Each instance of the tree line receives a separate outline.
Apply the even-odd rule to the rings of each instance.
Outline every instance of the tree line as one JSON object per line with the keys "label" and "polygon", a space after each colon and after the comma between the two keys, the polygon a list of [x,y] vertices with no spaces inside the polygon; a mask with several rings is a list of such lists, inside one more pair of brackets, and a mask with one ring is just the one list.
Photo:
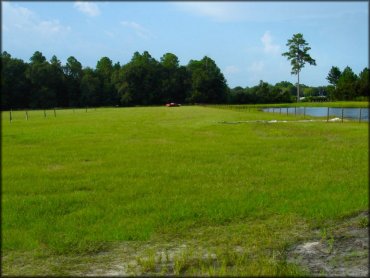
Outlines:
{"label": "tree line", "polygon": [[327,79],[331,85],[327,87],[328,92],[332,99],[339,100],[360,100],[369,98],[369,68],[364,68],[357,76],[349,66],[345,67],[342,72],[338,67],[334,66],[330,70]]}
{"label": "tree line", "polygon": [[[326,78],[330,85],[324,86],[311,87],[304,84],[300,84],[301,95],[303,99],[300,101],[324,101],[328,100],[333,101],[356,100],[361,101],[369,101],[369,94],[370,90],[369,83],[369,68],[364,68],[357,76],[349,66],[345,67],[343,71],[334,65],[330,70]],[[296,85],[286,81],[278,82],[273,86],[261,80],[258,86],[242,88],[238,86],[230,90],[229,97],[229,103],[237,104],[242,103],[287,103],[296,101]]]}
{"label": "tree line", "polygon": [[85,67],[73,56],[69,57],[64,66],[55,55],[48,62],[41,52],[36,51],[27,63],[20,59],[12,58],[10,54],[6,52],[1,53],[2,75],[2,109],[17,108],[81,107],[90,106],[106,106],[157,105],[170,102],[189,103],[222,103],[226,101],[228,89],[224,76],[214,61],[206,56],[200,60],[190,60],[186,66],[181,66],[176,55],[169,53],[164,54],[158,62],[146,50],[142,54],[135,52],[130,62],[121,66],[119,62],[114,63],[107,57],[102,57],[97,63],[95,68]]}
{"label": "tree line", "polygon": [[[102,57],[97,63],[95,68],[85,67],[74,57],[70,56],[64,65],[55,55],[48,61],[40,51],[36,51],[27,63],[20,59],[14,58],[7,52],[1,53],[1,110],[23,108],[84,107],[150,105],[162,105],[169,102],[174,102],[187,104],[200,103],[279,103],[295,101],[295,85],[287,81],[283,81],[272,85],[263,81],[253,87],[241,87],[229,88],[225,78],[215,61],[206,56],[199,60],[190,60],[187,65],[180,65],[178,57],[171,53],[164,54],[158,61],[146,51],[142,53],[135,52],[130,61],[126,64],[115,63],[107,57]],[[333,67],[328,76],[329,86],[315,88],[301,85],[303,92],[310,92],[310,97],[322,95],[339,100],[346,99],[353,99],[368,95],[368,69],[364,69],[358,76],[348,67],[338,74],[337,70]]]}

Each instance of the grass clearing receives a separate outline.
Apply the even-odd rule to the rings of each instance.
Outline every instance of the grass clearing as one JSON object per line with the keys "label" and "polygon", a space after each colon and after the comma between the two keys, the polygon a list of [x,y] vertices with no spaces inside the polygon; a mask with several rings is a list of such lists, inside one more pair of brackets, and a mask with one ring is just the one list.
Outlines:
{"label": "grass clearing", "polygon": [[[94,110],[58,110],[57,115],[44,118],[43,111],[31,111],[27,122],[22,111],[13,112],[13,120],[10,124],[6,113],[2,115],[2,252],[4,273],[19,275],[31,274],[39,270],[45,274],[85,273],[89,266],[104,262],[104,254],[127,254],[115,246],[132,242],[142,259],[149,256],[149,261],[141,260],[142,266],[150,272],[157,263],[154,255],[167,242],[172,242],[172,249],[184,243],[200,254],[205,250],[216,255],[216,261],[203,260],[186,253],[175,260],[174,266],[169,265],[157,271],[165,273],[252,275],[285,275],[301,273],[298,268],[285,262],[284,251],[287,246],[306,236],[310,229],[327,227],[328,221],[338,221],[368,208],[368,124],[355,122],[337,123],[314,122],[300,123],[251,123],[240,125],[221,125],[220,121],[266,120],[292,120],[300,117],[259,112],[255,110],[230,110],[186,106],[178,108],[155,107],[137,108],[102,108]],[[50,263],[42,263],[45,257],[49,258]],[[131,258],[121,257],[122,262]]]}

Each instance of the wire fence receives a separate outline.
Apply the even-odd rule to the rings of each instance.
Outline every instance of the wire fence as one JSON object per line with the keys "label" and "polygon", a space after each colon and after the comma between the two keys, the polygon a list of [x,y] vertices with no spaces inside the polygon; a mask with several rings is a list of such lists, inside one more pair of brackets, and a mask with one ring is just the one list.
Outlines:
{"label": "wire fence", "polygon": [[[213,104],[211,105],[203,105],[201,106],[222,109],[228,109],[232,110],[250,112],[255,111],[253,112],[259,111],[273,113],[306,117],[306,116],[325,117],[328,123],[334,117],[344,123],[344,119],[352,121],[365,122],[369,122],[369,108],[347,108],[325,107],[266,107],[259,105],[239,105],[217,104]],[[64,113],[79,113],[83,112],[94,111],[99,108],[93,107],[81,107],[77,108],[64,108],[34,109],[36,110],[29,109],[25,110],[23,109],[18,109],[6,111],[2,111],[2,116],[3,118],[7,112],[8,114],[10,124],[15,120],[30,120],[34,117],[50,118],[51,117],[55,118]],[[117,107],[98,107],[101,108],[119,108]]]}
{"label": "wire fence", "polygon": [[209,107],[221,109],[229,109],[239,111],[259,111],[272,113],[276,113],[286,115],[303,116],[304,119],[306,116],[321,117],[326,117],[327,122],[333,119],[338,119],[342,122],[346,120],[362,122],[369,122],[369,108],[359,107],[361,108],[331,107],[296,107],[298,106],[290,107],[269,107],[258,105],[205,105],[205,107]]}
{"label": "wire fence", "polygon": [[23,120],[28,121],[35,118],[56,118],[62,114],[72,114],[84,112],[86,113],[89,111],[94,111],[98,108],[94,107],[87,107],[83,108],[79,107],[77,108],[59,108],[37,109],[11,109],[7,111],[2,111],[1,114],[3,119],[6,115],[7,115],[9,121],[11,124],[14,120],[18,121],[19,120]]}

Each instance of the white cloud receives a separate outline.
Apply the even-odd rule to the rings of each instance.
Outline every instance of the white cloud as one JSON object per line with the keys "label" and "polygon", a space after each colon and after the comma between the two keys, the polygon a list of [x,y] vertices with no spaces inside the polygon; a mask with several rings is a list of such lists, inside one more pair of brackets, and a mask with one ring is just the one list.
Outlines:
{"label": "white cloud", "polygon": [[181,10],[195,15],[208,17],[214,20],[219,21],[236,21],[242,19],[244,15],[242,13],[238,7],[239,3],[205,2],[179,2],[173,4]]}
{"label": "white cloud", "polygon": [[237,66],[233,65],[229,65],[231,66],[226,66],[225,70],[224,71],[225,74],[234,74],[240,72],[240,70]]}
{"label": "white cloud", "polygon": [[65,31],[68,31],[72,28],[62,26],[58,20],[52,20],[50,21],[40,21],[39,24],[34,28],[37,30],[41,33],[45,35],[53,34],[57,34],[61,33]]}
{"label": "white cloud", "polygon": [[100,13],[99,6],[98,8],[97,4],[89,2],[76,1],[74,4],[74,7],[78,9],[81,12],[91,17],[98,16]]}
{"label": "white cloud", "polygon": [[43,20],[39,18],[37,14],[30,10],[26,8],[7,2],[3,2],[3,21],[5,26],[4,31],[12,33],[22,32],[26,32],[28,34],[32,34],[41,35],[47,37],[55,35],[59,35],[68,33],[72,29],[68,26],[65,26],[60,23],[59,20]]}
{"label": "white cloud", "polygon": [[249,82],[253,83],[257,83],[259,81],[264,79],[266,71],[265,70],[265,63],[261,60],[259,61],[255,61],[247,68],[248,74],[249,72],[248,76]]}
{"label": "white cloud", "polygon": [[262,37],[261,36],[261,41],[263,45],[263,49],[265,53],[270,54],[278,54],[280,51],[280,46],[277,44],[273,44],[272,39],[272,35],[271,37],[270,31],[266,31]]}
{"label": "white cloud", "polygon": [[263,71],[265,67],[265,65],[263,61],[256,61],[254,62],[248,67],[248,71],[252,73],[259,73],[263,72]]}
{"label": "white cloud", "polygon": [[144,39],[148,39],[152,37],[153,37],[149,30],[148,30],[139,24],[135,22],[129,21],[122,21],[121,24],[122,25],[129,28],[135,32],[135,34]]}

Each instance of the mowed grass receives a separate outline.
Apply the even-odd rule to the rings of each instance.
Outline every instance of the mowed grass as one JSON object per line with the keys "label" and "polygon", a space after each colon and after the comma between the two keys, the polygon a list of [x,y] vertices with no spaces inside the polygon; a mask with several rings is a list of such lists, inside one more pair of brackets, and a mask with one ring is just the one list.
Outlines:
{"label": "mowed grass", "polygon": [[49,254],[72,256],[95,253],[125,241],[146,241],[160,237],[184,239],[197,235],[204,244],[214,248],[221,241],[244,246],[256,255],[257,259],[247,259],[242,262],[247,268],[237,274],[257,274],[289,274],[293,268],[275,268],[276,261],[282,262],[284,258],[275,255],[299,238],[305,227],[323,227],[330,222],[345,218],[368,208],[368,124],[353,122],[338,123],[310,122],[221,124],[225,121],[264,120],[278,119],[293,120],[301,118],[290,116],[244,110],[240,111],[190,106],[182,107],[106,108],[83,110],[57,110],[57,117],[50,111],[45,119],[42,111],[29,112],[30,119],[26,122],[24,112],[13,112],[13,122],[9,122],[8,112],[2,114],[2,247],[3,255],[40,250]]}

